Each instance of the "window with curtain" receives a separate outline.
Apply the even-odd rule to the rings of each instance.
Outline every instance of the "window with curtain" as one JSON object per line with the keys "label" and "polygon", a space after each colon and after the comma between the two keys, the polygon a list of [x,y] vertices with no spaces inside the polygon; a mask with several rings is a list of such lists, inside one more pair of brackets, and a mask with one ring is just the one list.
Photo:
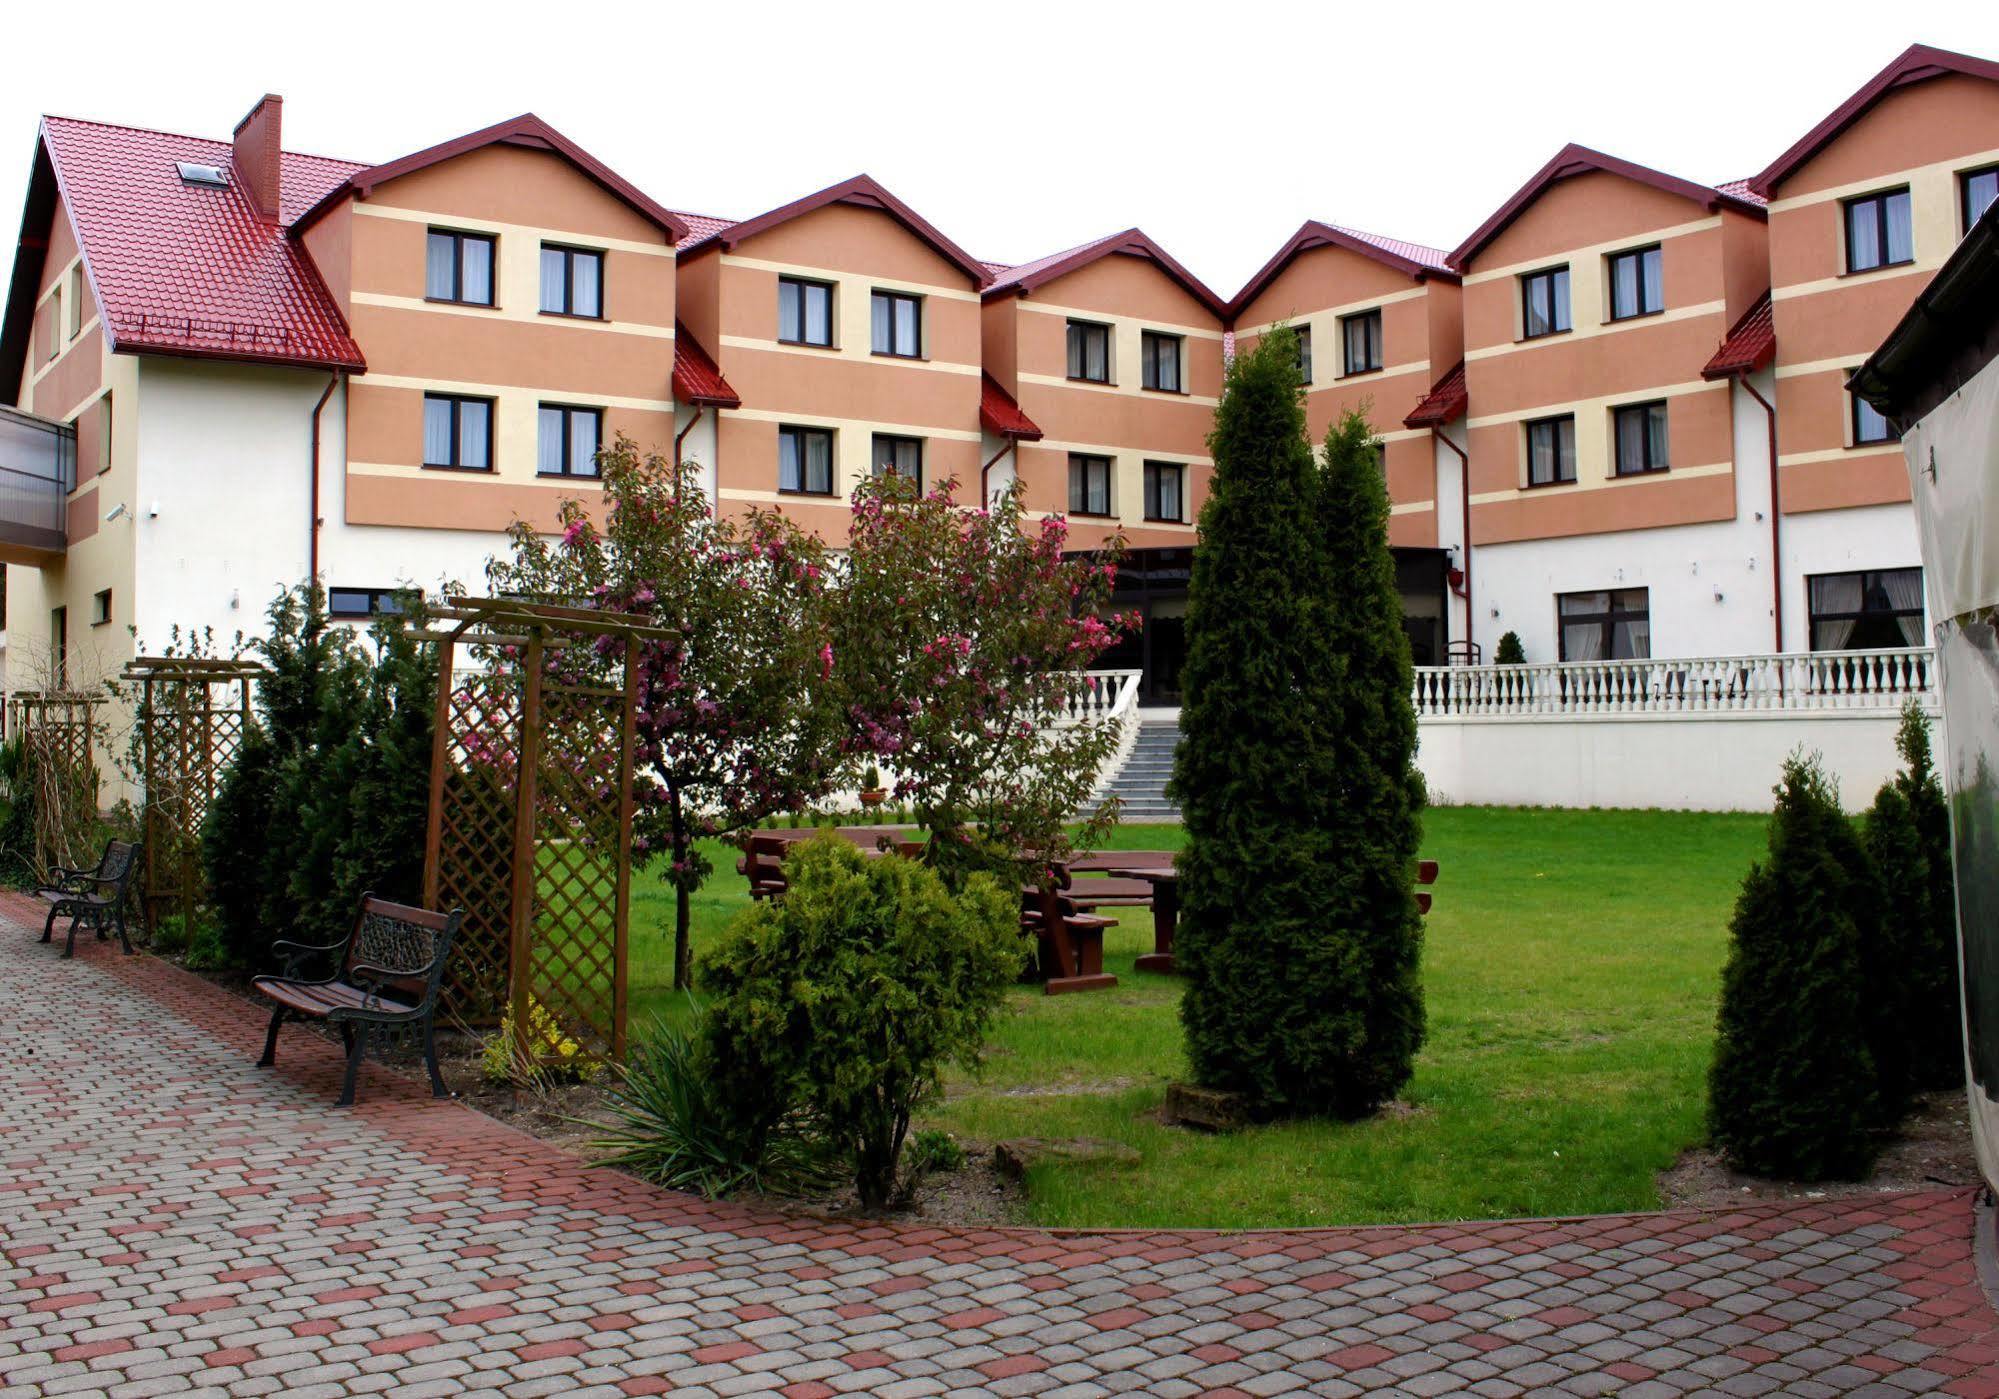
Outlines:
{"label": "window with curtain", "polygon": [[1111,328],[1103,324],[1072,320],[1067,323],[1067,378],[1102,383],[1110,382]]}
{"label": "window with curtain", "polygon": [[832,311],[833,288],[830,284],[788,277],[779,277],[779,341],[788,343],[825,347],[833,346]]}
{"label": "window with curtain", "polygon": [[1856,273],[1913,261],[1910,191],[1905,188],[1847,200],[1843,205],[1848,273]]}
{"label": "window with curtain", "polygon": [[1184,490],[1185,466],[1179,463],[1148,461],[1143,466],[1144,511],[1147,521],[1184,522]]}
{"label": "window with curtain", "polygon": [[424,402],[424,465],[428,467],[484,471],[492,468],[492,425],[493,401],[489,399],[433,394],[426,394]]}
{"label": "window with curtain", "polygon": [[547,244],[541,250],[541,277],[540,310],[545,313],[600,319],[602,312],[603,254],[597,251]]}
{"label": "window with curtain", "polygon": [[1657,246],[1610,255],[1609,260],[1610,319],[1619,320],[1657,313],[1664,310],[1661,249]]}
{"label": "window with curtain", "polygon": [[1112,513],[1112,496],[1111,485],[1112,461],[1109,457],[1071,453],[1069,460],[1069,491],[1070,513],[1078,515],[1107,516]]}
{"label": "window with curtain", "polygon": [[1897,439],[1892,425],[1870,402],[1849,392],[1851,437],[1854,446],[1884,443]]}
{"label": "window with curtain", "polygon": [[426,271],[426,297],[430,300],[489,306],[494,304],[493,273],[495,238],[485,235],[433,229],[428,233]]}
{"label": "window with curtain", "polygon": [[921,316],[921,298],[913,295],[876,290],[871,295],[872,350],[875,354],[902,357],[916,358],[922,355],[920,328]]}
{"label": "window with curtain", "polygon": [[1642,588],[1557,594],[1560,659],[1564,661],[1643,659],[1650,656],[1649,621],[1649,590]]}
{"label": "window with curtain", "polygon": [[1153,331],[1146,331],[1141,334],[1142,386],[1150,390],[1180,392],[1182,387],[1182,337]]}
{"label": "window with curtain", "polygon": [[1530,339],[1571,330],[1569,269],[1567,265],[1521,276],[1520,281],[1522,304],[1522,339]]}
{"label": "window with curtain", "polygon": [[1382,316],[1379,308],[1341,318],[1343,346],[1343,374],[1350,375],[1381,370],[1383,362]]}
{"label": "window with curtain", "polygon": [[922,479],[923,440],[919,438],[875,433],[873,440],[872,471],[874,476],[895,475],[914,482],[920,491]]}
{"label": "window with curtain", "polygon": [[1531,487],[1575,482],[1576,476],[1574,421],[1573,414],[1528,422],[1525,426],[1528,464],[1527,483]]}
{"label": "window with curtain", "polygon": [[538,408],[538,475],[595,477],[600,474],[597,455],[601,442],[602,409],[545,404]]}
{"label": "window with curtain", "polygon": [[1882,570],[1867,570],[1810,576],[1807,581],[1811,649],[1815,651],[1861,650],[1921,645],[1924,632],[1924,607],[1922,575],[1919,567]]}
{"label": "window with curtain", "polygon": [[1667,405],[1663,400],[1651,403],[1621,406],[1613,410],[1613,435],[1615,451],[1615,470],[1618,475],[1633,475],[1668,469]]}
{"label": "window with curtain", "polygon": [[1962,173],[1959,180],[1960,186],[1962,217],[1962,231],[1966,232],[1999,197],[1999,165]]}
{"label": "window with curtain", "polygon": [[1311,328],[1307,324],[1294,327],[1298,345],[1298,367],[1305,386],[1309,388],[1312,382],[1313,373]]}
{"label": "window with curtain", "polygon": [[787,493],[833,495],[833,432],[827,429],[783,425],[779,430],[779,491]]}

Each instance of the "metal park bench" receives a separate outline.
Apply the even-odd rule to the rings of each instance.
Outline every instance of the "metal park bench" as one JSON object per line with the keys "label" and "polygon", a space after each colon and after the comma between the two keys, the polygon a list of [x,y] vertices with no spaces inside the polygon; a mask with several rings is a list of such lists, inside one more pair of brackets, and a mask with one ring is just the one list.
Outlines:
{"label": "metal park bench", "polygon": [[138,863],[138,847],[131,842],[108,841],[97,865],[92,871],[57,867],[50,869],[50,883],[37,892],[50,906],[40,942],[50,943],[55,922],[65,916],[71,919],[63,958],[73,957],[77,930],[84,925],[93,929],[99,940],[106,940],[109,930],[115,927],[123,952],[129,955],[134,951],[128,935],[125,908],[129,886]]}

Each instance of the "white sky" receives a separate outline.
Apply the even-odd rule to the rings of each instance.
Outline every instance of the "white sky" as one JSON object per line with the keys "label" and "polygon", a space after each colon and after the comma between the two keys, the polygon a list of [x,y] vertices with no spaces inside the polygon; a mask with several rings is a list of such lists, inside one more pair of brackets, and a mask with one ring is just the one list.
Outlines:
{"label": "white sky", "polygon": [[298,3],[133,5],[20,5],[5,27],[10,66],[0,105],[0,219],[21,207],[37,115],[49,112],[222,138],[263,91],[284,95],[287,149],[383,161],[531,109],[669,207],[742,218],[865,170],[978,257],[1017,262],[1137,224],[1227,298],[1308,216],[1451,248],[1567,140],[1708,183],[1752,175],[1911,41],[1999,58],[1999,7],[1989,0],[1600,3],[1179,4],[997,3],[559,3]]}

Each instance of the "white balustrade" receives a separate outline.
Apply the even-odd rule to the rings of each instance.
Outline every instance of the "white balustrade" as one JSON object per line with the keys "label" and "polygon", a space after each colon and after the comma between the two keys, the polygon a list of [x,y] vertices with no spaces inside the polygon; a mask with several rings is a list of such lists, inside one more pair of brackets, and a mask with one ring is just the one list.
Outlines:
{"label": "white balustrade", "polygon": [[1418,718],[1600,717],[1638,714],[1727,715],[1771,711],[1894,711],[1914,696],[1934,712],[1937,702],[1935,659],[1929,647],[1870,650],[1507,665],[1417,667],[1414,674],[1414,701]]}
{"label": "white balustrade", "polygon": [[1136,706],[1140,672],[1136,669],[1086,672],[1079,677],[1081,682],[1070,694],[1062,717],[1069,722],[1121,719]]}

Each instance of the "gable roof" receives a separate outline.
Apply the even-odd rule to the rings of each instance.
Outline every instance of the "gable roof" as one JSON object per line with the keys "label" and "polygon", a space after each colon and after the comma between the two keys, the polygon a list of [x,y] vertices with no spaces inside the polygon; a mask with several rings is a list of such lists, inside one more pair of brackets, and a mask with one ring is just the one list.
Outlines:
{"label": "gable roof", "polygon": [[841,203],[884,212],[962,271],[978,286],[983,287],[990,278],[986,267],[870,176],[861,174],[752,218],[732,223],[714,222],[720,226],[703,236],[688,240],[680,249],[683,256],[703,251],[712,246],[728,250],[751,237],[825,207]]}
{"label": "gable roof", "polygon": [[1766,291],[1737,321],[1702,371],[1703,379],[1716,380],[1760,369],[1774,360],[1775,340],[1771,293]]}
{"label": "gable roof", "polygon": [[1230,303],[1231,319],[1241,313],[1298,255],[1315,248],[1331,246],[1345,249],[1389,267],[1420,282],[1434,275],[1455,283],[1460,277],[1448,264],[1445,252],[1423,245],[1308,219],[1263,267],[1251,277]]}
{"label": "gable roof", "polygon": [[1776,187],[1850,127],[1892,90],[1953,73],[1999,82],[1999,63],[1914,43],[1747,183],[1752,190],[1767,200]]}
{"label": "gable roof", "polygon": [[737,221],[730,219],[705,215],[680,210],[674,212],[686,227],[688,231],[678,244],[678,250],[684,250],[732,226]]}
{"label": "gable roof", "polygon": [[59,203],[67,210],[110,349],[308,367],[365,369],[365,360],[306,250],[285,237],[284,224],[359,167],[348,162],[286,152],[282,156],[282,202],[277,225],[261,219],[233,177],[225,188],[197,187],[181,181],[177,161],[231,168],[231,143],[49,116],[41,124],[0,342],[0,384],[8,402],[16,395],[32,332],[36,293],[43,273],[47,230]]}
{"label": "gable roof", "polygon": [[1464,415],[1468,407],[1468,393],[1465,362],[1461,360],[1438,381],[1404,420],[1405,427],[1413,428],[1441,426]]}
{"label": "gable roof", "polygon": [[1043,435],[1041,430],[1020,408],[1016,400],[988,373],[981,373],[980,421],[983,428],[997,436],[1031,441],[1040,440]]}
{"label": "gable roof", "polygon": [[741,406],[741,399],[721,373],[716,363],[683,323],[676,320],[674,332],[674,364],[672,374],[672,390],[675,401],[733,409]]}
{"label": "gable roof", "polygon": [[596,183],[663,230],[675,244],[688,235],[685,223],[534,114],[526,113],[383,164],[353,169],[346,179],[328,191],[292,224],[294,237],[305,230],[344,196],[365,196],[381,184],[491,145],[508,145],[549,151],[562,156]]}
{"label": "gable roof", "polygon": [[1223,322],[1228,318],[1228,305],[1217,295],[1141,230],[1133,227],[1008,269],[995,275],[984,296],[990,300],[1004,294],[1027,295],[1046,284],[1110,255],[1129,255],[1151,260]]}
{"label": "gable roof", "polygon": [[1750,195],[1695,183],[1572,143],[1565,146],[1490,217],[1448,256],[1451,265],[1461,271],[1550,187],[1564,179],[1595,171],[1613,174],[1692,201],[1710,211],[1726,206],[1759,218],[1767,216],[1761,200]]}

